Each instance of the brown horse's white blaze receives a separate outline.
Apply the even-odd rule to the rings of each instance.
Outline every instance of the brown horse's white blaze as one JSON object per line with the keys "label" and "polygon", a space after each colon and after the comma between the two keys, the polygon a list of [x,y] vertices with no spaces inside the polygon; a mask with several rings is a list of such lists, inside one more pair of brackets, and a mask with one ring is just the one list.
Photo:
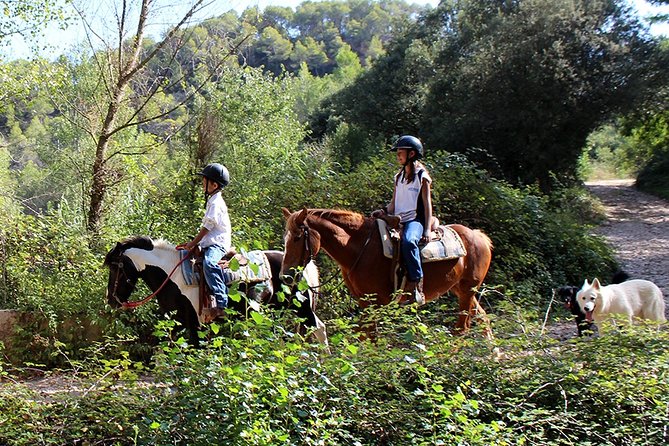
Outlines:
{"label": "brown horse's white blaze", "polygon": [[[361,307],[374,303],[380,305],[391,303],[395,291],[392,276],[392,261],[383,255],[381,241],[374,219],[350,211],[319,209],[306,209],[293,213],[284,208],[283,212],[286,219],[285,241],[285,253],[281,269],[281,276],[291,276],[322,249],[339,265],[346,285]],[[472,317],[480,318],[484,324],[486,337],[493,339],[489,319],[475,296],[488,271],[492,255],[492,242],[482,231],[471,229],[461,225],[451,225],[460,236],[467,251],[466,256],[456,259],[423,264],[425,302],[434,300],[451,290],[458,298],[459,312],[456,331],[463,334],[470,328]]]}

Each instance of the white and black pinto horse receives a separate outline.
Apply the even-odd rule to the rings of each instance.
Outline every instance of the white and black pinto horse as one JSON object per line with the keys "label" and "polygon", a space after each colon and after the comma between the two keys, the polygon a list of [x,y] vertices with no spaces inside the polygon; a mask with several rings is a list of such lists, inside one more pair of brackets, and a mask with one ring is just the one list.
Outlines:
{"label": "white and black pinto horse", "polygon": [[[176,312],[174,318],[188,331],[190,344],[199,345],[198,329],[203,321],[198,314],[199,302],[199,286],[195,283],[189,286],[178,268],[165,284],[164,282],[180,261],[180,253],[176,250],[174,245],[162,240],[155,241],[148,237],[138,236],[119,241],[107,254],[103,263],[110,271],[106,293],[107,301],[112,308],[120,308],[129,298],[136,286],[137,281],[141,278],[153,292],[160,290],[155,296],[163,313]],[[284,253],[280,251],[270,250],[263,252],[267,258],[271,271],[271,280],[260,290],[252,286],[247,288],[244,283],[239,283],[239,290],[248,294],[246,298],[278,308],[292,308],[304,322],[304,327],[314,328],[314,334],[319,341],[327,346],[328,342],[324,323],[315,314],[316,300],[319,284],[317,267],[312,262],[304,269],[304,278],[310,288],[305,292],[308,301],[296,306],[292,295],[280,300],[276,293],[281,290],[280,270]],[[247,309],[243,298],[239,303],[230,299],[230,306],[244,315]]]}

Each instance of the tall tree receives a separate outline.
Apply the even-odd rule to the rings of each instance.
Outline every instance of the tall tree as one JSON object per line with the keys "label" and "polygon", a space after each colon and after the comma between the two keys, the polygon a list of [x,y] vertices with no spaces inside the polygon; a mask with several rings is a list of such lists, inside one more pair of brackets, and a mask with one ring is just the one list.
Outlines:
{"label": "tall tree", "polygon": [[68,15],[66,12],[67,6],[72,0],[0,0],[0,39],[0,43],[6,43],[8,37],[19,35],[26,37],[34,37],[42,31],[49,23],[58,23],[63,27],[67,25]]}
{"label": "tall tree", "polygon": [[256,46],[257,51],[263,54],[264,64],[266,69],[278,75],[282,70],[283,63],[288,60],[292,51],[293,45],[290,40],[282,36],[277,30],[270,26],[266,26],[262,32]]}
{"label": "tall tree", "polygon": [[147,151],[147,146],[132,147],[127,144],[114,144],[114,140],[119,138],[127,132],[168,116],[187,102],[192,95],[206,84],[221,66],[226,54],[217,54],[217,60],[205,69],[207,74],[197,78],[197,84],[176,102],[160,101],[164,93],[184,79],[172,79],[169,74],[171,70],[169,65],[158,71],[148,71],[149,64],[160,55],[173,64],[187,39],[183,35],[184,28],[195,15],[213,2],[204,0],[194,1],[173,27],[167,31],[162,39],[155,44],[145,45],[147,31],[158,8],[157,0],[139,0],[135,2],[123,0],[113,4],[116,37],[107,39],[96,27],[100,25],[87,19],[83,10],[78,9],[86,29],[90,46],[95,50],[92,58],[102,89],[102,96],[96,100],[99,113],[91,116],[90,110],[83,110],[75,104],[69,104],[74,110],[81,110],[86,124],[86,130],[94,141],[95,147],[90,189],[90,201],[87,219],[87,229],[94,235],[98,233],[103,211],[103,204],[109,189],[118,179],[113,167],[112,159],[125,155],[141,154]]}
{"label": "tall tree", "polygon": [[335,113],[343,116],[345,120],[386,136],[416,132],[424,138],[428,147],[459,151],[475,148],[483,149],[496,158],[501,166],[498,173],[515,183],[539,183],[544,190],[550,189],[552,173],[568,176],[574,168],[588,134],[606,120],[630,110],[666,80],[667,72],[658,56],[657,43],[650,38],[630,7],[621,0],[523,0],[511,2],[499,0],[443,1],[410,33],[400,39],[358,83],[335,100]]}
{"label": "tall tree", "polygon": [[[55,25],[65,29],[68,25],[70,18],[68,6],[71,0],[0,0],[0,62],[2,62],[2,48],[15,43],[15,38],[22,38],[28,46],[37,49],[40,45],[40,37],[48,25]],[[45,79],[51,79],[51,73],[46,74],[50,67],[40,61],[33,61],[32,72],[21,68],[18,74],[14,64],[21,62],[0,63],[0,111],[4,111],[9,102],[9,98],[18,99],[23,99],[31,94],[35,90],[35,86]]]}

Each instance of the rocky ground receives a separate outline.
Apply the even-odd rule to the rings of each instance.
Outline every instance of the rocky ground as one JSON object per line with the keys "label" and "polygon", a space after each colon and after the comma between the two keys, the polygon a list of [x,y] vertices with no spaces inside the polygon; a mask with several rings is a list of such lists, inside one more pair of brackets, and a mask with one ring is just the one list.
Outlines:
{"label": "rocky ground", "polygon": [[[600,200],[605,209],[607,220],[595,229],[595,233],[605,238],[614,250],[616,258],[625,272],[632,278],[649,280],[657,284],[664,294],[666,305],[665,312],[669,320],[669,202],[637,190],[634,186],[634,180],[604,180],[585,183],[590,192]],[[548,335],[560,339],[566,339],[576,336],[577,331],[574,322],[560,322],[547,328]],[[594,277],[583,277],[591,281]]]}
{"label": "rocky ground", "polygon": [[587,184],[588,189],[601,200],[606,210],[607,221],[595,230],[598,234],[606,238],[615,251],[616,257],[626,272],[633,278],[650,280],[660,287],[668,304],[666,309],[669,310],[669,253],[669,202],[636,190],[633,180],[607,180]]}

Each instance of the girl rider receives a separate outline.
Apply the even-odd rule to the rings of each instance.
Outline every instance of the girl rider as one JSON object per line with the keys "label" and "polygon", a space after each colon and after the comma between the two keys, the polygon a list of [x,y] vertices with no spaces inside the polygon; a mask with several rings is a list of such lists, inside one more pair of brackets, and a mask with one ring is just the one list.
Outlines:
{"label": "girl rider", "polygon": [[425,166],[419,161],[424,155],[423,145],[419,139],[410,135],[404,135],[397,139],[390,150],[396,151],[397,161],[401,168],[394,178],[394,187],[393,198],[386,208],[372,212],[372,217],[378,217],[385,214],[399,216],[403,227],[400,248],[403,263],[406,270],[407,279],[400,305],[416,302],[420,305],[424,304],[423,285],[423,273],[421,261],[419,244],[426,244],[429,240],[432,215],[431,184],[432,180]]}

